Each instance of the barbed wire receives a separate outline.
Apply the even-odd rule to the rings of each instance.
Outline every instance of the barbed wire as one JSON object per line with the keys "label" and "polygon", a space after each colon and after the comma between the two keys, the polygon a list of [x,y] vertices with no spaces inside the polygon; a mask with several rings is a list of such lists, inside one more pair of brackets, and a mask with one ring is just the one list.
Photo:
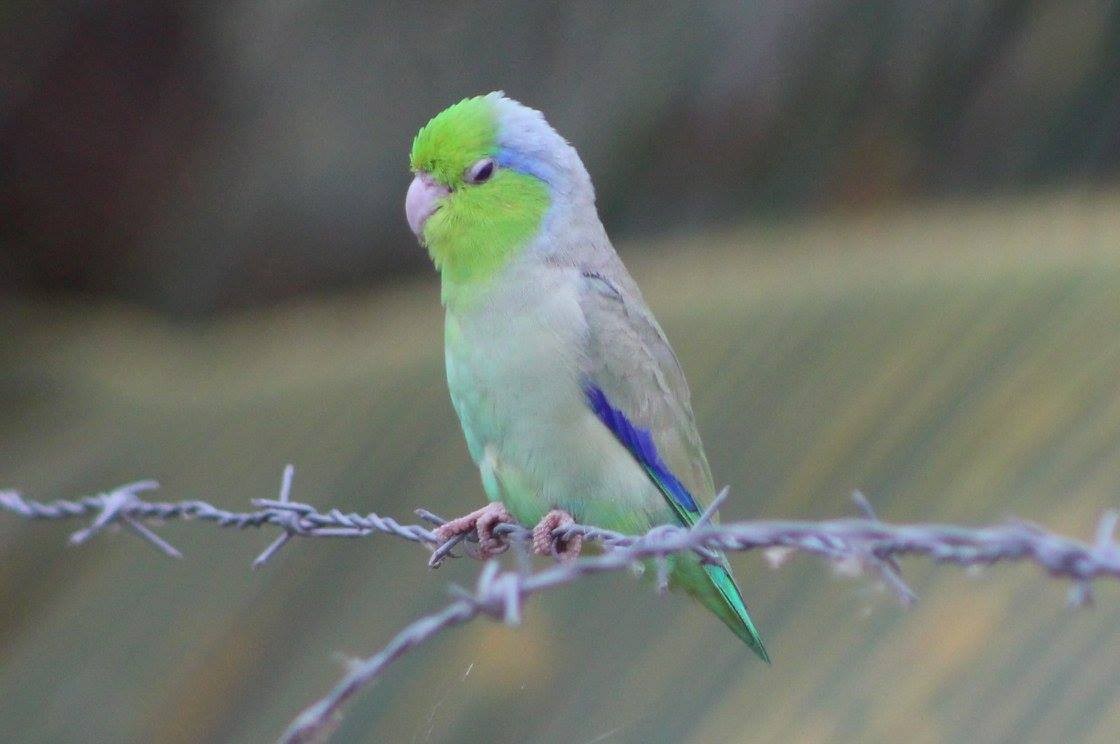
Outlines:
{"label": "barbed wire", "polygon": [[[713,518],[728,495],[724,488],[693,527],[669,525],[655,527],[643,535],[627,535],[579,523],[553,532],[556,540],[579,536],[602,545],[602,553],[533,572],[527,546],[532,533],[521,525],[500,525],[494,532],[505,536],[520,557],[514,569],[504,569],[497,560],[487,560],[472,591],[452,585],[453,601],[440,611],[421,617],[401,630],[384,648],[370,657],[351,661],[343,678],[322,698],[301,712],[280,738],[285,743],[320,741],[335,728],[345,702],[376,678],[399,657],[447,629],[483,616],[515,626],[521,621],[523,604],[529,597],[586,576],[653,563],[660,591],[668,588],[668,557],[694,551],[705,561],[719,560],[718,551],[765,550],[768,561],[777,566],[792,552],[805,552],[829,560],[850,574],[866,572],[878,577],[905,606],[917,599],[903,579],[896,558],[910,554],[960,566],[982,566],[1011,561],[1033,562],[1054,577],[1073,581],[1068,599],[1075,607],[1093,602],[1092,583],[1097,578],[1120,579],[1120,546],[1114,537],[1120,512],[1104,511],[1091,544],[1058,535],[1021,519],[977,529],[943,524],[894,524],[881,521],[861,493],[853,494],[860,517],[820,521],[758,520],[716,525]],[[254,512],[231,512],[203,501],[149,502],[139,494],[159,488],[155,481],[141,481],[81,499],[44,502],[25,499],[16,491],[0,491],[0,509],[28,519],[59,520],[93,517],[90,525],[71,534],[70,543],[81,544],[113,525],[122,525],[170,557],[182,555],[147,523],[192,519],[239,529],[273,527],[281,533],[252,563],[258,568],[294,537],[355,538],[386,534],[425,546],[432,553],[428,564],[437,568],[464,541],[478,540],[476,535],[462,535],[442,545],[433,531],[419,524],[407,524],[373,513],[320,512],[313,506],[291,500],[293,467],[286,466],[277,499],[253,499]],[[442,524],[445,520],[421,508],[416,512],[427,524]]]}

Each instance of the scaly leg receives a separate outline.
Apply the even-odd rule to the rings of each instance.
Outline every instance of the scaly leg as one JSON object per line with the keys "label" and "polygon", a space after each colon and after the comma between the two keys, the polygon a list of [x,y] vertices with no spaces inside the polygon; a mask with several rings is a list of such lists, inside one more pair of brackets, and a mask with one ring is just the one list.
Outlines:
{"label": "scaly leg", "polygon": [[571,515],[565,511],[558,509],[552,509],[532,531],[532,545],[534,553],[545,556],[553,556],[562,563],[574,560],[579,556],[583,538],[580,534],[567,539],[554,539],[552,535],[554,530],[572,525],[576,522]]}
{"label": "scaly leg", "polygon": [[476,531],[478,536],[478,558],[487,559],[507,551],[510,545],[505,538],[494,534],[493,530],[499,523],[511,523],[515,521],[501,502],[491,502],[486,506],[467,515],[448,521],[434,530],[441,543],[467,532]]}

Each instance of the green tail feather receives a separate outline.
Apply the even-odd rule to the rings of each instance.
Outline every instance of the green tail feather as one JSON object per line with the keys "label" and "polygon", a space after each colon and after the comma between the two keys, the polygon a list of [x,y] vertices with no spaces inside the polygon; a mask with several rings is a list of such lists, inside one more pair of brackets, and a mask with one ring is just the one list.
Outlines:
{"label": "green tail feather", "polygon": [[741,594],[728,568],[720,565],[702,564],[697,560],[687,559],[677,559],[673,572],[676,584],[694,596],[717,616],[767,664],[772,663],[743,600]]}
{"label": "green tail feather", "polygon": [[769,656],[745,605],[740,592],[729,570],[723,566],[706,564],[703,569],[719,593],[723,606],[711,607],[716,613],[731,629],[744,642],[767,664],[771,663]]}
{"label": "green tail feather", "polygon": [[[696,524],[701,515],[701,509],[687,488],[668,468],[660,458],[653,438],[649,430],[634,426],[624,413],[612,405],[603,390],[592,382],[585,389],[588,403],[597,416],[639,463],[664,497],[682,526],[690,526]],[[671,581],[694,596],[713,612],[762,659],[769,664],[770,660],[724,559],[722,565],[702,564],[697,557],[681,556],[670,560],[672,566]]]}

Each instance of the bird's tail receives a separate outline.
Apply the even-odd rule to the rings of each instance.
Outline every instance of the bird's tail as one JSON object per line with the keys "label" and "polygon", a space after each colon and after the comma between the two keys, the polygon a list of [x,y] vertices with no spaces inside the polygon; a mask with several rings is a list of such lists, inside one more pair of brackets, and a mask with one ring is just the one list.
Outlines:
{"label": "bird's tail", "polygon": [[750,616],[739,589],[727,565],[703,564],[690,558],[679,559],[674,569],[678,584],[713,612],[768,665],[771,661],[760,636]]}

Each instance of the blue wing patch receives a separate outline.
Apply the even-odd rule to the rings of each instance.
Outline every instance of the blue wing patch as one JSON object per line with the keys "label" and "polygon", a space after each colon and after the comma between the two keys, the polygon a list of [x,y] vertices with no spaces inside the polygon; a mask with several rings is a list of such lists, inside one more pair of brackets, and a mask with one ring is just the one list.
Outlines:
{"label": "blue wing patch", "polygon": [[600,420],[628,450],[649,475],[684,522],[689,525],[701,511],[688,490],[661,459],[650,432],[632,424],[622,411],[612,406],[604,392],[594,384],[588,383],[584,389],[588,404]]}

